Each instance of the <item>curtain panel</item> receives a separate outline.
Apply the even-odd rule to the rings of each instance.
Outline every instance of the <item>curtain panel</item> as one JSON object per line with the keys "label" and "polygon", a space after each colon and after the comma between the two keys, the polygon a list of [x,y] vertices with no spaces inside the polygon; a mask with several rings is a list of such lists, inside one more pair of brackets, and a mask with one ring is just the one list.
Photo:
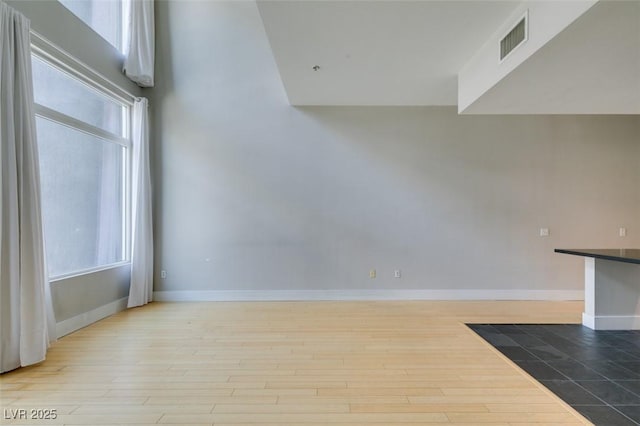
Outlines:
{"label": "curtain panel", "polygon": [[133,163],[132,192],[133,196],[132,205],[132,243],[131,266],[131,280],[128,307],[132,307],[144,305],[152,300],[153,286],[153,244],[151,182],[149,152],[149,136],[148,101],[144,98],[139,98],[134,101],[132,124],[132,142],[133,148],[132,157]]}
{"label": "curtain panel", "polygon": [[55,323],[51,304],[45,256],[40,200],[40,187],[31,66],[30,37],[30,22],[22,15],[4,3],[0,2],[0,134],[1,138],[0,157],[0,339],[0,372],[5,372],[23,366],[34,364],[44,360],[48,346],[55,338]]}
{"label": "curtain panel", "polygon": [[131,0],[129,14],[129,39],[126,48],[123,70],[128,78],[142,87],[154,87],[155,38],[154,9],[154,4],[153,0]]}

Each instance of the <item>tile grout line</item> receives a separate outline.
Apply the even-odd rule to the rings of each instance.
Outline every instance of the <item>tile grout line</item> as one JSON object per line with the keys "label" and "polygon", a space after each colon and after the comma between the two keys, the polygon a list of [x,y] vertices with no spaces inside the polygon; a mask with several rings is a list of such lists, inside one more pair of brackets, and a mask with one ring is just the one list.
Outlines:
{"label": "tile grout line", "polygon": [[577,410],[553,392],[538,380],[536,379],[515,363],[515,362],[505,355],[495,346],[478,333],[470,326],[475,324],[464,324],[478,339],[488,345],[490,349],[508,363],[539,388],[547,394],[551,396],[564,406],[567,410],[579,420],[591,423],[588,419]]}
{"label": "tile grout line", "polygon": [[[635,397],[640,397],[636,392],[632,391],[617,383],[607,375],[596,370],[588,365],[589,360],[579,359],[561,350],[557,346],[540,335],[533,334],[528,330],[522,328],[523,324],[468,324],[467,326],[479,337],[498,351],[502,356],[506,357],[513,363],[528,374],[560,399],[560,395],[555,393],[545,386],[542,380],[568,382],[578,387],[596,400],[601,401],[603,405],[583,404],[570,404],[563,400],[567,404],[577,411],[579,406],[607,407],[607,409],[615,412],[636,425],[640,425],[638,422],[619,410],[613,405],[583,386],[568,374],[550,364],[553,360],[545,360],[525,346],[514,336],[521,334],[530,339],[535,339],[556,350],[565,357],[566,362],[574,363],[593,372],[605,380],[593,379],[593,381],[605,381],[611,383],[622,391],[627,392]],[[566,378],[567,379],[540,379],[525,369],[514,359],[510,357],[499,348],[515,347],[532,357],[531,362],[539,362],[546,367]],[[499,346],[480,333],[491,333],[477,327],[473,329],[473,325],[488,325],[499,335],[505,337],[515,344],[515,346]],[[590,344],[573,336],[568,337],[557,332],[548,330],[548,332],[580,348]],[[634,372],[616,362],[612,362],[614,367],[629,371],[630,374],[635,374]],[[513,326],[518,332],[510,333],[500,326]],[[634,358],[635,354],[622,349],[622,352]],[[605,348],[617,349],[605,341]],[[613,338],[626,342],[626,340],[614,335]],[[529,360],[520,360],[525,365]],[[590,381],[589,378],[582,381]]]}

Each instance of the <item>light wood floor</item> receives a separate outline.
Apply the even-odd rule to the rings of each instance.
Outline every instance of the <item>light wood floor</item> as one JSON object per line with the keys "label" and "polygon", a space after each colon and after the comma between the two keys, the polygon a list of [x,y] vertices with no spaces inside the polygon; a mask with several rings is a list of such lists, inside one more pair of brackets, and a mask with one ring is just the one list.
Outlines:
{"label": "light wood floor", "polygon": [[429,302],[347,302],[157,303],[121,313],[60,339],[50,351],[44,363],[0,376],[2,417],[17,409],[56,409],[58,418],[52,421],[14,421],[2,419],[3,424],[154,424],[207,425],[270,424],[274,425],[315,424],[374,425],[429,424],[464,425],[589,424],[584,418],[508,361],[502,355],[464,326],[464,322],[579,323],[582,302]]}

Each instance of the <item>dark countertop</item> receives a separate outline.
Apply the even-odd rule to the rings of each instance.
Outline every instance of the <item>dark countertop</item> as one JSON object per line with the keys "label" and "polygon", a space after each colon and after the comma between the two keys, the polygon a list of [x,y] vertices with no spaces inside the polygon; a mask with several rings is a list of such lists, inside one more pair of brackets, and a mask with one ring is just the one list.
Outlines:
{"label": "dark countertop", "polygon": [[593,258],[630,263],[640,264],[640,249],[632,249],[555,249],[554,252],[575,255],[586,257],[593,257]]}

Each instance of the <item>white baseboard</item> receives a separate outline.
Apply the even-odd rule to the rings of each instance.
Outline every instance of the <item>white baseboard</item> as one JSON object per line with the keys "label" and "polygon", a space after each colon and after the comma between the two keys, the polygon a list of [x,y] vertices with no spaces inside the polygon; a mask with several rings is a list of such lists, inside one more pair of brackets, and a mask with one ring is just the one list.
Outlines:
{"label": "white baseboard", "polygon": [[594,316],[584,313],[583,312],[582,319],[583,325],[595,330],[640,330],[640,316],[636,315],[618,316]]}
{"label": "white baseboard", "polygon": [[[207,301],[329,301],[414,300],[548,300],[552,301],[569,300],[583,300],[584,294],[583,290],[391,290],[255,290],[187,291],[156,291],[152,300],[160,302]],[[126,297],[57,323],[56,332],[58,338],[62,337],[116,313],[126,309],[128,299]],[[599,317],[590,320],[583,313],[583,323],[588,326],[587,322],[600,327],[612,327],[599,329],[640,329],[640,316],[614,317]]]}
{"label": "white baseboard", "polygon": [[153,301],[162,302],[203,301],[311,301],[398,300],[541,300],[550,301],[573,300],[584,300],[584,290],[474,290],[470,289],[454,290],[389,290],[372,289],[368,290],[238,290],[202,291],[154,291]]}
{"label": "white baseboard", "polygon": [[126,309],[128,298],[125,297],[87,312],[62,321],[57,323],[56,328],[57,337],[59,338],[85,327],[109,316]]}

